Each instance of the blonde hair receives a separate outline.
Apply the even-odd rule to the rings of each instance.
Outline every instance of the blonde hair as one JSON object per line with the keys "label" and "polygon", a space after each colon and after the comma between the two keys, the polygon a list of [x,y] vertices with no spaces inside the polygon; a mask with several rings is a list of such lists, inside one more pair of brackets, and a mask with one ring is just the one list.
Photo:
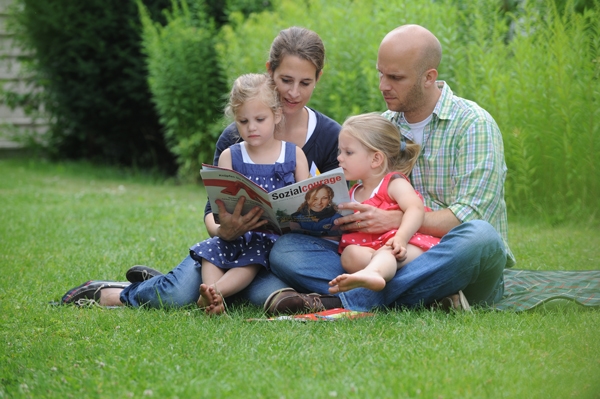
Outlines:
{"label": "blonde hair", "polygon": [[245,74],[237,78],[234,82],[229,96],[229,100],[224,113],[233,120],[239,108],[249,101],[255,99],[259,99],[276,114],[281,113],[281,104],[278,93],[272,80],[268,74]]}
{"label": "blonde hair", "polygon": [[385,173],[397,171],[407,176],[411,173],[420,152],[420,146],[407,139],[402,138],[397,127],[391,122],[384,117],[377,113],[368,113],[359,115],[348,117],[342,126],[341,130],[346,132],[356,139],[368,150],[382,153],[385,158]]}

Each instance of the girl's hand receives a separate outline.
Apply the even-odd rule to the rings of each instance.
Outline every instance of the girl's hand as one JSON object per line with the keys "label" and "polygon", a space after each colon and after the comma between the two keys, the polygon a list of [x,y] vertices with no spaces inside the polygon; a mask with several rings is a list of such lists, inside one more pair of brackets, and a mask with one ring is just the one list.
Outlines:
{"label": "girl's hand", "polygon": [[259,220],[263,212],[259,207],[255,207],[246,214],[244,215],[241,214],[246,199],[245,197],[241,197],[236,205],[233,213],[228,213],[223,202],[220,199],[215,201],[219,210],[219,218],[220,224],[217,231],[217,236],[226,241],[231,241],[241,236],[251,230],[255,230],[266,224],[267,220]]}
{"label": "girl's hand", "polygon": [[355,213],[337,219],[333,222],[345,231],[358,231],[368,233],[380,233],[396,229],[400,226],[403,214],[401,210],[383,210],[370,205],[361,204],[354,202],[349,203],[340,203],[337,209],[349,209],[354,211]]}
{"label": "girl's hand", "polygon": [[387,241],[385,245],[391,247],[392,253],[396,258],[398,262],[403,262],[407,257],[407,251],[406,246],[408,245],[404,243],[397,237],[392,237]]}

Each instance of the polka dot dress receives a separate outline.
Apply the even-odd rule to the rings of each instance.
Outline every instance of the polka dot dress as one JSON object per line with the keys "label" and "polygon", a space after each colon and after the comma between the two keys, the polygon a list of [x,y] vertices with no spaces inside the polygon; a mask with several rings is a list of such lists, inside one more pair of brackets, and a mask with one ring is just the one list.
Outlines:
{"label": "polka dot dress", "polygon": [[[201,263],[205,259],[219,268],[227,269],[257,264],[269,269],[268,256],[278,236],[275,234],[251,231],[232,241],[225,241],[217,237],[214,237],[198,243],[190,248],[190,255],[196,262]],[[241,142],[230,147],[231,151],[233,169],[240,172],[268,191],[284,187],[295,182],[296,156],[295,158],[296,146],[290,143],[284,143],[281,152],[285,151],[285,156],[279,159],[283,161],[268,165],[248,163],[244,162],[242,154]]]}
{"label": "polka dot dress", "polygon": [[[347,245],[357,245],[372,248],[376,250],[384,246],[387,241],[394,236],[397,230],[395,229],[384,233],[374,234],[359,232],[355,232],[342,235],[338,249],[340,254]],[[395,175],[399,175],[398,173],[394,172],[385,176],[375,195],[361,203],[372,205],[384,210],[400,209],[398,205],[387,193],[387,189],[390,179]],[[431,248],[440,242],[440,238],[416,232],[411,238],[408,243],[416,246],[425,251]],[[352,199],[354,190],[359,186],[356,185],[351,188],[350,192]],[[408,180],[404,175],[400,175],[407,180]],[[417,192],[417,193],[422,200],[422,196]]]}

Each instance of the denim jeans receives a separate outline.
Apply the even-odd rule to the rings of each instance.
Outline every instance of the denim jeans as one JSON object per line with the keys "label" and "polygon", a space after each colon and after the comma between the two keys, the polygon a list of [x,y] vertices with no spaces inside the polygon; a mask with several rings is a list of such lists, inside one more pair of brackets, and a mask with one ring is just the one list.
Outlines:
{"label": "denim jeans", "polygon": [[[122,291],[120,299],[124,304],[135,307],[145,306],[153,308],[170,307],[182,307],[196,304],[199,297],[199,287],[202,282],[201,269],[189,255],[176,267],[167,274],[155,277],[143,282],[131,284]],[[227,299],[228,303],[238,300],[246,300],[255,305],[262,306],[270,294],[278,289],[290,287],[270,272],[263,268],[254,279],[250,285],[235,295]]]}
{"label": "denim jeans", "polygon": [[[501,237],[490,224],[484,221],[470,221],[456,227],[443,237],[440,243],[400,269],[381,292],[360,288],[337,294],[345,308],[355,310],[364,311],[379,307],[404,306],[410,308],[426,305],[462,290],[471,304],[485,306],[501,299],[504,292],[503,271],[507,261],[507,253]],[[270,261],[272,272],[296,290],[302,292],[328,293],[328,282],[343,272],[337,250],[337,243],[301,234],[285,234],[278,239],[270,255]]]}

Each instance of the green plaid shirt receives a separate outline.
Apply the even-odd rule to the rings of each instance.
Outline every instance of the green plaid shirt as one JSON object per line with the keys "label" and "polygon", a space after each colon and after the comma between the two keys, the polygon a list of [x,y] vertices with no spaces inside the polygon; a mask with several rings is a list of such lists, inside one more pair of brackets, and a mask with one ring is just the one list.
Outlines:
{"label": "green plaid shirt", "polygon": [[[434,210],[449,208],[461,222],[479,219],[489,221],[502,236],[508,252],[507,267],[512,267],[515,263],[515,259],[508,245],[508,230],[506,206],[504,199],[504,183],[507,169],[504,158],[502,135],[492,116],[474,102],[455,96],[449,86],[443,81],[439,81],[438,86],[443,91],[433,111],[432,120],[424,127],[422,149],[416,164],[410,176],[411,184],[423,195],[425,204]],[[383,115],[398,126],[403,137],[414,141],[411,130],[403,114],[387,110]]]}

